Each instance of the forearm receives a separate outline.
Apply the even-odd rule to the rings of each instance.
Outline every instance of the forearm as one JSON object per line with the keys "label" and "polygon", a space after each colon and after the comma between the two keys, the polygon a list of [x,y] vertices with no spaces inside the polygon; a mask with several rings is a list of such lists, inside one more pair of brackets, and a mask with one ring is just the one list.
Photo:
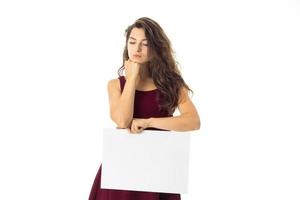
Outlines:
{"label": "forearm", "polygon": [[149,118],[148,121],[149,122],[148,126],[150,127],[168,130],[175,131],[189,131],[196,130],[200,128],[200,121],[199,117],[195,116],[191,116],[183,114],[182,115],[173,117],[153,118]]}
{"label": "forearm", "polygon": [[115,114],[116,122],[119,128],[127,128],[132,120],[133,116],[134,105],[135,91],[135,80],[127,80],[120,98],[116,109],[115,110]]}

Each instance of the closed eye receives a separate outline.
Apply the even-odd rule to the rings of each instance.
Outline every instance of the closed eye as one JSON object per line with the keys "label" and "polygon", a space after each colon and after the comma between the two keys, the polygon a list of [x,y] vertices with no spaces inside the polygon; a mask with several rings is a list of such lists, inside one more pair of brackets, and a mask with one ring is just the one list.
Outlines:
{"label": "closed eye", "polygon": [[[135,44],[135,42],[128,42],[131,44]],[[148,46],[148,44],[143,44],[144,46]]]}

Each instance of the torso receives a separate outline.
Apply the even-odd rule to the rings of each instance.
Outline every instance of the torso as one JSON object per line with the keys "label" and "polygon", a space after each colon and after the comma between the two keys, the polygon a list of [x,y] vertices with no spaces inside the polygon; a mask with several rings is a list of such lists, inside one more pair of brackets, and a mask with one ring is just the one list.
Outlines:
{"label": "torso", "polygon": [[[164,109],[160,109],[159,102],[162,100],[160,91],[156,88],[153,82],[153,80],[151,84],[151,80],[146,81],[141,84],[136,89],[134,99],[134,107],[133,118],[140,118],[161,117],[170,117],[174,115],[168,113],[168,111]],[[126,77],[122,76],[118,78],[120,90],[121,94],[122,93],[126,83]]]}

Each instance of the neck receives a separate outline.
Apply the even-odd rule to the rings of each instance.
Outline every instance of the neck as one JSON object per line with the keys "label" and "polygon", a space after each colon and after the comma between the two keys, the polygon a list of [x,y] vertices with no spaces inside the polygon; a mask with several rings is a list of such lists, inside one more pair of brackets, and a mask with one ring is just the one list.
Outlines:
{"label": "neck", "polygon": [[149,74],[147,68],[148,63],[145,63],[141,64],[140,68],[139,75],[142,80],[144,80],[148,78],[149,78],[150,75]]}

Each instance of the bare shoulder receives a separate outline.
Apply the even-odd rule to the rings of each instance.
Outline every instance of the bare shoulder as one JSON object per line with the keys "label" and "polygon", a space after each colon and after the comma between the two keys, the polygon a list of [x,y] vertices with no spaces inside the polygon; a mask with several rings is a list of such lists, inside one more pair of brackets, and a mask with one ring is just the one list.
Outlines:
{"label": "bare shoulder", "polygon": [[107,86],[109,91],[116,91],[116,90],[120,91],[120,85],[118,77],[117,79],[113,79],[109,80]]}

